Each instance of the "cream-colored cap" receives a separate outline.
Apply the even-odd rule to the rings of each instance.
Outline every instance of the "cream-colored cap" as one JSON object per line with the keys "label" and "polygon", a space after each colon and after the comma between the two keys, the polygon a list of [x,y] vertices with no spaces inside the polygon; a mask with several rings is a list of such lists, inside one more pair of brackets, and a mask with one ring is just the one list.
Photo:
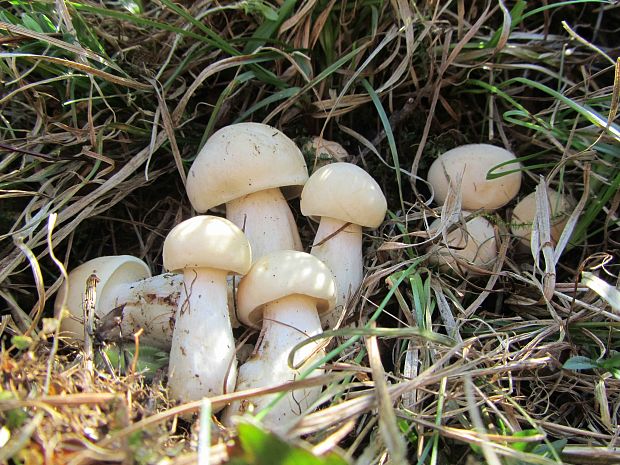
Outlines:
{"label": "cream-colored cap", "polygon": [[173,228],[165,239],[163,250],[164,267],[170,271],[177,271],[189,268],[212,268],[241,274],[245,274],[251,266],[251,252],[249,243],[245,235],[236,225],[224,218],[214,216],[204,215],[194,217],[184,221]]}
{"label": "cream-colored cap", "polygon": [[[84,336],[83,313],[83,302],[88,278],[94,274],[99,280],[96,287],[95,315],[100,318],[104,316],[114,308],[109,308],[112,304],[114,298],[113,293],[114,288],[119,285],[132,283],[152,276],[148,267],[141,259],[127,255],[99,257],[88,261],[72,270],[69,274],[66,298],[66,305],[71,315],[62,318],[61,329],[65,335],[82,341]],[[63,286],[57,295],[55,302],[55,308],[60,307],[65,295]]]}
{"label": "cream-colored cap", "polygon": [[337,142],[324,139],[319,136],[314,136],[302,146],[302,152],[311,158],[314,166],[319,167],[332,162],[345,162],[349,157],[349,155],[342,145]]}
{"label": "cream-colored cap", "polygon": [[[441,243],[433,245],[430,249],[429,262],[438,266],[440,270],[447,272],[456,268],[456,259],[483,269],[492,269],[498,255],[494,229],[492,224],[483,217],[477,216],[467,220],[465,232],[460,224],[447,234],[447,245],[441,236]],[[437,231],[441,225],[441,219],[436,219],[429,227],[429,231]],[[479,274],[472,269],[467,269],[467,274],[476,275]],[[467,212],[462,213],[466,216],[470,214]]]}
{"label": "cream-colored cap", "polygon": [[276,128],[261,123],[240,123],[224,127],[217,131],[208,139],[189,170],[186,187],[190,202],[197,211],[204,212],[216,206],[258,191],[287,186],[302,186],[308,178],[308,171],[302,153],[292,140]]}
{"label": "cream-colored cap", "polygon": [[374,228],[380,226],[387,210],[387,203],[379,185],[368,173],[358,166],[348,163],[341,162],[327,165],[317,170],[306,183],[302,192],[301,201],[301,211],[306,216],[320,217],[324,216],[367,227]]}
{"label": "cream-colored cap", "polygon": [[336,285],[332,274],[325,264],[315,257],[307,253],[295,251],[276,251],[262,257],[255,262],[248,273],[240,281],[237,293],[237,307],[238,317],[241,322],[250,327],[259,328],[262,317],[262,310],[264,305],[279,299],[296,294],[315,298],[319,314],[332,310],[336,302]]}
{"label": "cream-colored cap", "polygon": [[[536,194],[534,191],[518,202],[513,211],[510,227],[512,234],[516,236],[525,244],[529,244],[532,230],[532,225],[536,212]],[[551,214],[550,222],[551,228],[551,237],[553,241],[557,243],[568,220],[572,206],[572,202],[567,197],[552,189],[548,188],[547,193]]]}
{"label": "cream-colored cap", "polygon": [[[503,148],[487,144],[471,144],[461,146],[448,151],[443,154],[433,162],[429,170],[427,178],[428,182],[432,186],[437,204],[443,205],[447,197],[449,189],[449,183],[446,173],[452,182],[455,189],[459,187],[458,180],[461,179],[460,186],[462,197],[462,202],[461,206],[463,210],[495,210],[510,202],[519,192],[522,176],[520,172],[516,172],[492,179],[486,180],[487,174],[494,166],[502,163],[516,160],[515,155]],[[494,170],[494,174],[514,170],[520,167],[519,163],[515,162],[500,167]]]}

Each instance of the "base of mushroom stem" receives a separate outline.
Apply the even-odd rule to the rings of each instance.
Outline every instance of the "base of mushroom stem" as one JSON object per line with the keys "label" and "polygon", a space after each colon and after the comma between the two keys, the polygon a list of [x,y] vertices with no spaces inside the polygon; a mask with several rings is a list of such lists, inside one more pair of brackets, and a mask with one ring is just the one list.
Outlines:
{"label": "base of mushroom stem", "polygon": [[[295,295],[271,303],[265,306],[263,317],[263,330],[259,339],[259,345],[251,356],[239,369],[237,391],[277,385],[296,380],[314,363],[325,355],[319,343],[310,343],[295,353],[294,364],[303,363],[299,368],[291,368],[288,364],[288,358],[291,351],[297,344],[321,332],[320,322],[314,301],[307,297]],[[284,428],[306,411],[319,399],[322,388],[314,387],[287,392],[283,399],[277,402],[265,416],[262,422],[275,429]],[[276,393],[244,401],[232,403],[225,411],[221,422],[231,426],[233,417],[252,410],[259,411],[265,408],[276,398]],[[312,372],[313,377],[324,373],[323,369],[317,369]]]}

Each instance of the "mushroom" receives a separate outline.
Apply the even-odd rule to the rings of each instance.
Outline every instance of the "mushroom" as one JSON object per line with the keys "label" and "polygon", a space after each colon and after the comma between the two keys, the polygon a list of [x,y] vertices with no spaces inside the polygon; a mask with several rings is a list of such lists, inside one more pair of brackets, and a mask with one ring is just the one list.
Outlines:
{"label": "mushroom", "polygon": [[166,269],[183,273],[183,284],[175,319],[175,324],[170,355],[168,387],[172,398],[182,401],[189,401],[221,394],[233,390],[236,373],[235,345],[229,318],[226,276],[231,272],[245,275],[251,264],[251,253],[249,243],[241,230],[227,219],[211,216],[196,216],[175,226],[165,239],[163,250],[163,261]]}
{"label": "mushroom", "polygon": [[[513,235],[519,238],[520,242],[525,245],[529,245],[532,230],[532,226],[536,213],[536,202],[535,191],[519,201],[513,210],[510,228]],[[557,244],[570,215],[570,211],[572,207],[572,203],[567,197],[552,189],[547,188],[547,196],[551,212],[550,224],[551,226],[551,238]]]}
{"label": "mushroom", "polygon": [[[441,271],[447,272],[463,265],[468,275],[481,275],[484,271],[492,268],[497,258],[497,247],[494,228],[490,222],[482,217],[476,216],[472,218],[466,218],[465,229],[459,224],[455,225],[456,229],[449,231],[446,238],[439,244],[434,244],[429,251],[429,262],[438,266]],[[436,232],[441,226],[441,220],[437,219],[430,225],[429,230]],[[466,216],[470,212],[463,212]]]}
{"label": "mushroom", "polygon": [[466,210],[474,210],[483,209],[489,211],[496,210],[509,202],[518,194],[521,183],[521,173],[517,171],[492,179],[487,179],[487,174],[493,167],[503,163],[509,162],[493,171],[497,174],[516,169],[520,166],[512,153],[500,147],[487,144],[471,144],[461,146],[445,152],[432,163],[428,173],[427,179],[433,190],[438,205],[443,205],[447,197],[449,190],[460,190],[461,196],[461,209]]}
{"label": "mushroom", "polygon": [[98,279],[96,288],[95,315],[99,321],[95,332],[104,339],[116,339],[122,335],[128,338],[141,328],[145,330],[140,339],[143,344],[165,349],[170,347],[174,314],[179,296],[181,276],[168,273],[152,277],[148,267],[142,260],[132,256],[122,255],[100,257],[87,261],[70,272],[67,285],[67,292],[62,288],[55,299],[55,308],[61,307],[63,300],[70,314],[61,319],[61,330],[64,336],[77,341],[84,341],[83,303],[87,279],[94,274]]}
{"label": "mushroom", "polygon": [[355,293],[360,286],[363,278],[362,227],[377,228],[383,221],[387,208],[386,200],[379,186],[370,175],[358,166],[348,163],[341,162],[327,165],[314,172],[304,187],[301,198],[301,212],[307,216],[321,217],[311,253],[326,264],[335,277],[338,291],[337,310],[321,317],[324,327],[333,328],[349,296]]}
{"label": "mushroom", "polygon": [[[262,321],[262,329],[255,352],[239,369],[237,390],[277,385],[293,380],[311,364],[324,354],[317,343],[309,343],[295,353],[294,365],[303,363],[302,367],[295,369],[288,366],[288,358],[292,348],[299,343],[321,332],[319,313],[327,312],[333,308],[336,298],[336,287],[331,273],[325,265],[310,254],[294,251],[277,251],[257,259],[248,273],[241,279],[237,293],[239,317],[242,323],[257,329]],[[283,425],[308,409],[319,397],[321,388],[309,388],[290,392],[268,412],[264,421],[271,426]],[[246,410],[247,403],[234,402],[224,413],[224,421],[229,424],[232,416]],[[253,401],[258,409],[262,409],[270,403],[275,395],[268,395]],[[324,370],[316,370],[312,374],[322,374]]]}
{"label": "mushroom", "polygon": [[226,217],[246,233],[255,259],[274,250],[302,250],[300,238],[292,213],[280,188],[288,186],[290,195],[298,195],[300,188],[294,189],[289,187],[303,185],[309,176],[302,153],[292,140],[275,128],[260,123],[239,123],[222,128],[213,134],[203,147],[189,170],[186,188],[191,203],[198,212],[204,212],[221,204],[226,204]]}
{"label": "mushroom", "polygon": [[349,157],[348,152],[337,142],[328,140],[318,136],[312,136],[302,147],[302,151],[312,162],[313,170],[316,170],[323,166],[332,162],[345,162]]}

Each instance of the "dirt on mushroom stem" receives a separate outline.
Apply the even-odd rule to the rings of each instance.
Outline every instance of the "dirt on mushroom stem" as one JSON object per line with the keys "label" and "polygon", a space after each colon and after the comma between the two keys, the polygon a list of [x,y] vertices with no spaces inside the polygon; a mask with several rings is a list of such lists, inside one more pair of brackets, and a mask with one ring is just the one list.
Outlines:
{"label": "dirt on mushroom stem", "polygon": [[[321,332],[321,324],[314,299],[297,294],[277,300],[264,306],[263,313],[262,328],[258,343],[249,359],[239,368],[237,390],[276,385],[297,379],[307,366],[324,355],[320,342],[309,343],[295,353],[294,364],[298,368],[291,368],[288,364],[289,353],[296,345]],[[317,400],[321,392],[321,387],[288,392],[267,414],[263,421],[272,428],[284,431],[295,419]],[[233,416],[244,413],[244,402],[235,402],[224,411],[223,422],[231,426]],[[277,396],[269,394],[252,401],[258,412],[265,407]],[[323,373],[323,369],[317,369],[311,374],[315,376]]]}

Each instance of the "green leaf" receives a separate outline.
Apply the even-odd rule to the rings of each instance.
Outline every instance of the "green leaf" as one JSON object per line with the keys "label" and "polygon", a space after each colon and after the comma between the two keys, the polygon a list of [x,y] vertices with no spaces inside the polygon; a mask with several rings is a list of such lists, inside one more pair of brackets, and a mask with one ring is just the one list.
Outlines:
{"label": "green leaf", "polygon": [[266,19],[256,30],[252,36],[248,41],[244,49],[244,54],[249,54],[253,52],[259,47],[265,44],[270,39],[274,37],[282,24],[292,13],[296,4],[297,0],[286,0],[280,7],[277,13],[272,10],[273,14],[267,13],[265,9],[260,10]]}
{"label": "green leaf", "polygon": [[123,7],[131,13],[135,15],[141,14],[143,10],[142,2],[139,0],[121,0],[120,3]]}
{"label": "green leaf", "polygon": [[270,21],[276,21],[278,18],[278,13],[270,6],[266,4],[261,2],[262,3],[259,3],[257,8],[264,17],[266,19]]}
{"label": "green leaf", "polygon": [[132,447],[138,447],[144,444],[144,431],[136,431],[129,435],[128,440],[128,445]]}
{"label": "green leaf", "polygon": [[263,430],[257,426],[247,423],[242,423],[238,425],[239,441],[242,453],[238,456],[233,456],[229,462],[230,465],[347,465],[347,460],[334,453],[329,453],[319,458],[301,446],[292,445],[273,434]]}
{"label": "green leaf", "polygon": [[244,121],[251,115],[258,110],[278,101],[288,99],[293,97],[300,93],[301,89],[298,87],[292,87],[276,92],[251,106],[250,108],[241,115],[235,119],[235,123]]}
{"label": "green leaf", "polygon": [[[512,31],[513,28],[522,21],[524,11],[528,3],[524,0],[518,0],[515,5],[510,12],[510,30]],[[501,36],[503,32],[503,28],[499,28],[485,46],[491,48],[495,47],[498,43]]]}
{"label": "green leaf", "polygon": [[620,354],[615,352],[612,356],[602,361],[598,361],[598,366],[602,368],[607,369],[620,368]]}
{"label": "green leaf", "polygon": [[[13,430],[22,426],[25,422],[28,416],[26,412],[22,409],[18,408],[8,410],[5,414],[6,416],[6,425],[9,430]],[[16,396],[12,392],[8,391],[0,391],[0,401],[15,400]]]}
{"label": "green leaf", "polygon": [[[519,441],[510,444],[510,447],[515,450],[523,452],[526,452],[531,449],[535,445],[530,441]],[[515,432],[512,436],[515,437],[519,437],[528,438],[533,436],[537,436],[540,432],[535,429],[529,429]]]}
{"label": "green leaf", "polygon": [[11,24],[15,25],[19,24],[19,19],[12,14],[11,12],[7,11],[1,11],[0,9],[0,21]]}
{"label": "green leaf", "polygon": [[23,13],[21,18],[23,26],[28,29],[37,32],[41,33],[45,32],[43,30],[36,20],[29,15],[25,13]]}
{"label": "green leaf", "polygon": [[56,32],[56,30],[55,26],[48,16],[44,14],[39,14],[38,17],[39,23],[48,33],[52,33]]}
{"label": "green leaf", "polygon": [[415,433],[415,429],[410,422],[402,418],[397,421],[399,428],[403,435],[411,444],[415,444],[417,442],[418,438],[417,434]]}
{"label": "green leaf", "polygon": [[598,364],[592,360],[587,357],[583,356],[575,356],[568,359],[564,364],[562,368],[572,370],[582,370],[598,368]]}
{"label": "green leaf", "polygon": [[32,338],[25,336],[20,335],[16,335],[11,338],[11,343],[19,350],[25,350],[29,349],[33,342]]}
{"label": "green leaf", "polygon": [[567,443],[567,439],[561,439],[548,443],[538,444],[532,451],[532,453],[543,457],[556,457],[560,455]]}
{"label": "green leaf", "polygon": [[[141,374],[147,379],[151,379],[157,370],[168,364],[168,354],[157,348],[140,344],[138,358],[136,365],[136,371]],[[113,368],[119,368],[121,373],[125,374],[128,365],[133,359],[135,351],[135,345],[128,343],[123,345],[122,350],[118,346],[112,345],[103,350]],[[102,358],[97,353],[96,361],[99,365],[103,362]]]}

